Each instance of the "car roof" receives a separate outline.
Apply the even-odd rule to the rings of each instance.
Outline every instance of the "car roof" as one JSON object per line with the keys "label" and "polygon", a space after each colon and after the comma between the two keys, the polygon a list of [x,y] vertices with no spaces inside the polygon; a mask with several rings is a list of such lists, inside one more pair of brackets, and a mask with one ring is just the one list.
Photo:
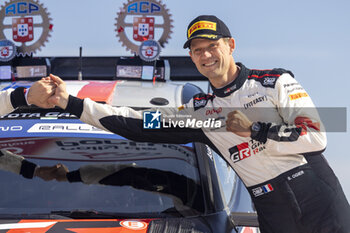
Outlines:
{"label": "car roof", "polygon": [[[76,81],[69,80],[64,83],[66,83],[67,92],[72,95],[81,98],[89,98],[95,101],[108,103],[114,106],[146,107],[153,107],[158,105],[156,104],[152,104],[151,100],[154,98],[163,98],[167,102],[166,107],[177,107],[182,105],[182,91],[184,84],[177,84],[170,82],[135,81],[124,80],[106,81],[96,81],[88,80]],[[4,82],[0,83],[0,90],[6,90],[11,88],[24,87],[29,88],[33,82],[25,81],[19,81],[17,82]]]}
{"label": "car roof", "polygon": [[158,106],[162,103],[156,104],[159,102],[153,102],[154,98],[162,98],[164,102],[169,103],[163,106],[170,107],[178,107],[182,105],[182,94],[183,84],[176,84],[168,82],[146,82],[128,81],[124,80],[118,82],[115,88],[115,92],[111,101],[111,105],[116,106],[144,107],[153,107]]}

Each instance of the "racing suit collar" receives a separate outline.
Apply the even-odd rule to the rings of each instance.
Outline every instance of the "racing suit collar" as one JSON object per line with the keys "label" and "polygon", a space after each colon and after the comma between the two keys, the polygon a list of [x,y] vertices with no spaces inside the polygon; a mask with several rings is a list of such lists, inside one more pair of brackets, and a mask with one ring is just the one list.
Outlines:
{"label": "racing suit collar", "polygon": [[247,79],[249,70],[241,63],[236,63],[236,65],[240,67],[240,72],[236,79],[230,83],[225,86],[221,88],[215,88],[212,84],[211,87],[212,89],[214,94],[219,97],[224,97],[228,96],[237,90],[243,85],[246,80]]}

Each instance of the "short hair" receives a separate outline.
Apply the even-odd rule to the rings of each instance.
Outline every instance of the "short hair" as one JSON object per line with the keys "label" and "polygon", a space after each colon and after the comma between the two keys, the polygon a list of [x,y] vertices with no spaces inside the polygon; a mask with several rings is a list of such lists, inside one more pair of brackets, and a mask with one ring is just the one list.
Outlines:
{"label": "short hair", "polygon": [[225,40],[224,41],[225,43],[226,41],[227,45],[232,37],[225,37],[221,39]]}

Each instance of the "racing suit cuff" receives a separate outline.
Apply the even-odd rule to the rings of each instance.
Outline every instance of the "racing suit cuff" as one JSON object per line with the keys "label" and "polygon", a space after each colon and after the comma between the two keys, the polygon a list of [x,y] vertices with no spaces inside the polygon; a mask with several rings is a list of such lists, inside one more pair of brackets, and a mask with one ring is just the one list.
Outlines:
{"label": "racing suit cuff", "polygon": [[259,131],[252,131],[251,138],[254,140],[264,143],[266,143],[267,139],[268,131],[272,124],[271,123],[257,122],[258,125],[259,123],[260,129]]}
{"label": "racing suit cuff", "polygon": [[68,172],[66,175],[67,180],[70,182],[82,182],[81,175],[80,177],[80,172],[79,170],[75,170],[75,171]]}
{"label": "racing suit cuff", "polygon": [[14,109],[15,108],[22,106],[26,106],[28,105],[26,100],[25,97],[25,92],[28,91],[26,88],[22,87],[18,87],[13,91],[11,93],[10,100],[11,98],[11,103]]}
{"label": "racing suit cuff", "polygon": [[26,89],[25,92],[25,100],[27,105],[29,105],[28,101],[28,97],[29,89]]}
{"label": "racing suit cuff", "polygon": [[68,103],[66,108],[65,111],[66,111],[73,114],[79,118],[81,117],[83,111],[84,101],[83,99],[78,98],[71,95],[69,95]]}
{"label": "racing suit cuff", "polygon": [[32,179],[34,175],[35,169],[37,165],[33,163],[26,160],[23,160],[22,163],[20,171],[20,174],[24,177],[28,179]]}

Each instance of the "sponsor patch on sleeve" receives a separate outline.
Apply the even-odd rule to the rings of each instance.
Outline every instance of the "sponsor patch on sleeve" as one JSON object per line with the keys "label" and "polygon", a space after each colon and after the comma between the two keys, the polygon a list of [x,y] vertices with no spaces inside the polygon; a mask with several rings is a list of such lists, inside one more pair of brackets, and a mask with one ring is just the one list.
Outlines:
{"label": "sponsor patch on sleeve", "polygon": [[308,97],[308,94],[305,92],[299,92],[301,93],[290,94],[289,97],[291,101],[292,99],[292,101],[300,98],[307,97]]}
{"label": "sponsor patch on sleeve", "polygon": [[208,101],[213,99],[214,97],[213,95],[209,94],[200,93],[193,96],[193,103],[194,109],[195,111],[206,106]]}

